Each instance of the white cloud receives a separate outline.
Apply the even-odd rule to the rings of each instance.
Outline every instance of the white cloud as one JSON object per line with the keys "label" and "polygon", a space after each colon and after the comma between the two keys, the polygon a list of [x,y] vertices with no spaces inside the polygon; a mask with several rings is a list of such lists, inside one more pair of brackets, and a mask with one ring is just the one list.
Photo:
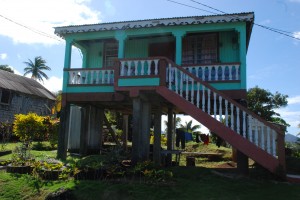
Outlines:
{"label": "white cloud", "polygon": [[105,4],[106,13],[110,16],[114,16],[116,14],[116,10],[114,6],[113,6],[111,1],[109,0],[105,0],[104,6]]}
{"label": "white cloud", "polygon": [[0,57],[3,61],[4,60],[7,58],[7,54],[6,53],[2,53],[1,55],[0,53]]}
{"label": "white cloud", "polygon": [[294,97],[288,98],[288,103],[289,105],[294,104],[300,104],[300,96],[296,96]]}
{"label": "white cloud", "polygon": [[48,79],[47,81],[45,78],[43,82],[38,81],[40,82],[40,83],[50,91],[52,92],[56,92],[60,90],[62,90],[62,85],[63,79],[58,77],[53,76]]}
{"label": "white cloud", "polygon": [[300,0],[289,0],[289,2],[291,2],[300,3]]}
{"label": "white cloud", "polygon": [[[293,32],[293,36],[296,38],[300,39],[300,32]],[[299,1],[300,3],[300,0]]]}
{"label": "white cloud", "polygon": [[[24,1],[16,0],[1,0],[1,4],[0,11],[1,15],[20,24],[29,28],[28,29],[6,19],[0,16],[0,25],[1,23],[0,35],[10,37],[16,43],[32,44],[33,43],[50,45],[60,43],[56,40],[48,37],[59,38],[54,35],[54,31],[53,27],[60,26],[64,26],[78,24],[99,23],[100,12],[94,10],[88,7],[89,0],[61,0],[57,1],[53,0],[28,0]],[[50,37],[41,36],[45,34]],[[35,32],[41,33],[39,35]]]}
{"label": "white cloud", "polygon": [[300,122],[300,111],[291,111],[287,108],[283,108],[285,109],[278,109],[274,111],[277,112],[278,112],[285,121],[293,127],[296,128]]}

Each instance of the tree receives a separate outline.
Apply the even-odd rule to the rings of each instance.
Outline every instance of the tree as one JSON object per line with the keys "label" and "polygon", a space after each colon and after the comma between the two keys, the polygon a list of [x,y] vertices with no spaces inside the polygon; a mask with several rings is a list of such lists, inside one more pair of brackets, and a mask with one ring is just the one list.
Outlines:
{"label": "tree", "polygon": [[189,122],[185,122],[185,124],[180,124],[180,128],[186,130],[184,131],[192,133],[196,131],[196,130],[201,128],[201,125],[196,125],[192,126],[192,122],[194,121],[190,120]]}
{"label": "tree", "polygon": [[278,123],[286,126],[290,126],[285,120],[281,118],[279,113],[275,112],[275,109],[278,109],[287,106],[288,102],[287,100],[288,96],[289,95],[284,95],[276,91],[275,94],[274,94],[267,90],[260,88],[256,85],[255,87],[248,90],[247,95],[248,109],[249,109],[267,121]]}
{"label": "tree", "polygon": [[27,67],[24,68],[24,76],[28,74],[31,74],[31,78],[35,80],[38,80],[43,81],[43,78],[48,79],[48,76],[42,71],[46,70],[50,71],[52,69],[46,65],[46,61],[40,56],[36,56],[38,57],[35,57],[34,62],[32,60],[28,59],[28,62],[24,62],[24,65],[25,63]]}
{"label": "tree", "polygon": [[[180,117],[176,117],[175,126],[177,129],[179,127],[181,122],[181,118]],[[165,128],[164,132],[167,133],[168,131],[168,122],[166,119],[164,122],[166,128]]]}
{"label": "tree", "polygon": [[14,73],[14,70],[7,65],[0,65],[0,70],[6,71],[12,73]]}

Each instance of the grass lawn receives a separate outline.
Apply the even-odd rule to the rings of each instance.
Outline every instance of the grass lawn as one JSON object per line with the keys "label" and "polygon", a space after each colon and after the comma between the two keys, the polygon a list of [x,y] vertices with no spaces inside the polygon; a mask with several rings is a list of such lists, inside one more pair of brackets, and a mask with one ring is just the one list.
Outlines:
{"label": "grass lawn", "polygon": [[[82,180],[80,181],[72,179],[65,181],[43,181],[30,175],[19,175],[6,173],[5,170],[0,170],[0,200],[9,200],[30,199],[34,200],[43,199],[50,193],[58,190],[61,188],[70,189],[72,198],[76,200],[86,199],[91,200],[95,199],[99,200],[103,199],[116,200],[122,199],[129,200],[168,199],[181,200],[198,199],[223,200],[244,199],[248,200],[259,199],[273,200],[275,199],[300,200],[300,185],[276,181],[265,175],[263,170],[259,172],[251,170],[251,176],[247,177],[233,176],[230,178],[216,174],[212,168],[228,162],[231,156],[231,149],[222,147],[218,149],[213,143],[206,146],[192,142],[187,145],[187,151],[211,152],[224,153],[223,159],[218,161],[208,162],[206,158],[197,158],[196,163],[196,167],[185,167],[185,156],[181,156],[180,166],[169,168],[174,174],[172,181],[161,183],[147,183],[142,179],[137,178],[135,179],[123,178],[119,180],[102,180],[92,181]],[[56,157],[56,151],[42,151],[30,150],[36,159],[42,159],[48,157]],[[11,155],[1,156],[0,160],[10,158]],[[12,149],[16,144],[10,146]]]}

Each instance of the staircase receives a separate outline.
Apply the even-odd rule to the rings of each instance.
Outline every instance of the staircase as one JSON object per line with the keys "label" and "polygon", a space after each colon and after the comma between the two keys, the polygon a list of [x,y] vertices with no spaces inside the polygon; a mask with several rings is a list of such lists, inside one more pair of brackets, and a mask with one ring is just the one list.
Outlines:
{"label": "staircase", "polygon": [[166,70],[166,86],[160,86],[156,88],[157,93],[186,113],[191,116],[234,147],[273,173],[282,173],[285,169],[284,144],[284,132],[274,125],[264,120],[241,105],[220,92],[188,71],[178,66],[170,61],[168,61],[169,64]]}

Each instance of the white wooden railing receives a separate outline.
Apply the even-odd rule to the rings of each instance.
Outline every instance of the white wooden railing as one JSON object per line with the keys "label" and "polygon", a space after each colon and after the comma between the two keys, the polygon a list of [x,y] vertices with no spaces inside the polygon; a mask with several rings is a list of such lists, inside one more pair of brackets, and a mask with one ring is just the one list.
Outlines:
{"label": "white wooden railing", "polygon": [[114,70],[110,69],[72,69],[68,72],[69,74],[69,84],[73,85],[80,84],[113,84],[114,82]]}
{"label": "white wooden railing", "polygon": [[197,66],[183,66],[183,68],[190,72],[192,74],[204,81],[229,81],[233,80],[237,81],[240,80],[240,64],[236,63],[234,64],[221,64],[217,65]]}
{"label": "white wooden railing", "polygon": [[148,58],[150,59],[128,59],[119,61],[121,62],[120,76],[143,76],[158,75],[159,73],[158,65],[159,59],[154,59]]}
{"label": "white wooden railing", "polygon": [[278,133],[269,124],[258,118],[242,107],[232,100],[224,97],[217,92],[214,88],[194,78],[193,75],[169,64],[166,75],[167,87],[196,106],[203,111],[233,130],[238,134],[241,135],[248,140],[271,155],[275,157],[277,156],[277,146],[276,142]]}

